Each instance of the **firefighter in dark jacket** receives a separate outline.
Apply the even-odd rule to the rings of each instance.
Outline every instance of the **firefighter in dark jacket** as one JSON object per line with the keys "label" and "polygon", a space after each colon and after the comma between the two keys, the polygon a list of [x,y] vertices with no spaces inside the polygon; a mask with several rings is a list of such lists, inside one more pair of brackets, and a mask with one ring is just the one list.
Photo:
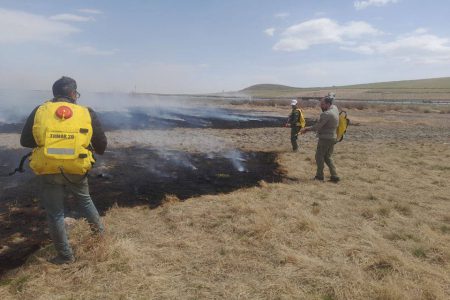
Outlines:
{"label": "firefighter in dark jacket", "polygon": [[53,241],[57,255],[49,261],[56,264],[70,263],[74,261],[74,255],[68,241],[64,223],[64,197],[66,191],[72,193],[75,197],[81,213],[86,218],[94,233],[102,234],[104,230],[99,214],[90,196],[87,175],[94,162],[93,152],[102,155],[107,147],[107,140],[101,125],[93,109],[76,104],[80,95],[77,91],[77,85],[74,79],[67,77],[62,77],[54,83],[52,89],[54,98],[35,108],[30,114],[22,131],[20,143],[24,147],[33,148],[32,154],[30,158],[30,167],[39,178],[41,187],[40,200],[46,211],[50,235]]}
{"label": "firefighter in dark jacket", "polygon": [[293,99],[291,102],[292,111],[288,118],[287,123],[284,125],[291,128],[291,141],[292,147],[294,152],[297,152],[299,147],[297,142],[299,133],[302,128],[305,127],[305,121],[302,110],[297,106],[298,103],[296,99]]}

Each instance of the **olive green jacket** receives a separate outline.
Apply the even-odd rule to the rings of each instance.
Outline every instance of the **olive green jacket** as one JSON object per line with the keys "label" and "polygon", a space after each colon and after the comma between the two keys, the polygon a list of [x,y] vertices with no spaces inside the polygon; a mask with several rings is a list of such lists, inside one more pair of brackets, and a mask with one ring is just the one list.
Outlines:
{"label": "olive green jacket", "polygon": [[311,130],[316,131],[318,139],[336,139],[336,131],[339,124],[339,112],[338,108],[333,104],[328,110],[321,113],[318,122],[311,127]]}

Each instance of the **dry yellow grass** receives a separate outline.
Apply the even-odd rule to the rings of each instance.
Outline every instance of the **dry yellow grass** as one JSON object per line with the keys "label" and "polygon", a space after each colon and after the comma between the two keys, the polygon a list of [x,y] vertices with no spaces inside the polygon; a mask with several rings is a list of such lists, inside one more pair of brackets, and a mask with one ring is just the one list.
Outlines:
{"label": "dry yellow grass", "polygon": [[[289,131],[281,128],[238,130],[202,130],[200,135],[223,139],[230,148],[236,146],[249,150],[279,151],[281,163],[291,180],[276,184],[261,183],[256,187],[240,190],[227,195],[205,196],[181,202],[169,194],[163,206],[153,210],[144,207],[132,208],[113,207],[104,218],[108,232],[104,239],[98,240],[89,236],[87,225],[79,220],[69,234],[78,259],[74,264],[57,268],[44,261],[54,253],[51,246],[38,252],[22,267],[7,274],[0,282],[0,299],[203,299],[208,298],[233,299],[450,299],[450,144],[448,115],[438,114],[396,113],[385,115],[372,111],[352,111],[349,116],[360,125],[350,127],[347,139],[336,146],[335,160],[342,182],[338,184],[313,182],[315,138],[310,134],[301,138],[302,150],[298,153],[289,152]],[[171,131],[173,135],[185,136],[185,129]]]}

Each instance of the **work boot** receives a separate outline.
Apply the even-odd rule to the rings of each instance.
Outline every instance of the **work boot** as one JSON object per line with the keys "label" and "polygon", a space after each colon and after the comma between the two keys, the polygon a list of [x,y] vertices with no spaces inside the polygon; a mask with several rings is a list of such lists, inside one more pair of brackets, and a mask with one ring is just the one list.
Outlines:
{"label": "work boot", "polygon": [[324,178],[323,177],[316,176],[312,179],[314,180],[319,181],[324,181]]}
{"label": "work boot", "polygon": [[67,257],[63,257],[63,256],[58,255],[48,260],[48,262],[49,262],[56,265],[70,264],[75,262],[75,260],[74,256]]}
{"label": "work boot", "polygon": [[341,179],[337,176],[331,176],[330,181],[334,183],[338,183],[340,180]]}

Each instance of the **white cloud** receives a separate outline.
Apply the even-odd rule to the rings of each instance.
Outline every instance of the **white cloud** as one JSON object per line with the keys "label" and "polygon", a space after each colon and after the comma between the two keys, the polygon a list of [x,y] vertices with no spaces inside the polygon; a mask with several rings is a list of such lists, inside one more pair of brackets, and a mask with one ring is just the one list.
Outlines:
{"label": "white cloud", "polygon": [[49,17],[49,19],[54,21],[71,22],[85,22],[92,21],[96,20],[94,18],[89,16],[89,17],[71,14],[59,14],[57,15],[56,15]]}
{"label": "white cloud", "polygon": [[318,18],[294,25],[284,30],[281,38],[272,48],[277,51],[289,51],[287,52],[306,50],[315,45],[334,44],[339,45],[341,50],[349,51],[365,55],[375,55],[389,59],[395,59],[404,62],[422,64],[430,64],[445,63],[450,61],[450,38],[442,37],[429,33],[426,28],[419,28],[410,33],[393,38],[389,35],[384,34],[366,22],[356,21],[340,24],[328,18]]}
{"label": "white cloud", "polygon": [[366,22],[358,21],[351,22],[341,25],[331,19],[325,18],[320,18],[307,21],[287,28],[283,33],[282,39],[275,44],[273,49],[279,51],[294,51],[305,50],[314,45],[327,44],[342,44],[351,43],[359,39],[380,35],[382,32],[376,29]]}
{"label": "white cloud", "polygon": [[379,46],[375,48],[381,53],[403,53],[411,51],[417,52],[438,53],[450,53],[450,48],[449,39],[445,38],[441,38],[437,36],[430,34],[414,34],[409,36],[401,37],[394,41],[378,45]]}
{"label": "white cloud", "polygon": [[391,3],[395,3],[399,1],[397,0],[367,0],[363,1],[356,1],[354,2],[354,6],[357,10],[361,10],[371,6],[375,6],[379,7],[384,6]]}
{"label": "white cloud", "polygon": [[4,9],[0,8],[0,43],[18,43],[36,41],[55,41],[74,33],[79,32],[79,29],[63,22],[50,20],[43,16],[20,11]]}
{"label": "white cloud", "polygon": [[414,31],[414,32],[419,34],[423,34],[429,31],[425,28],[419,28]]}
{"label": "white cloud", "polygon": [[274,17],[277,18],[283,19],[289,17],[290,15],[290,13],[286,12],[281,12],[276,14],[275,13]]}
{"label": "white cloud", "polygon": [[433,63],[450,61],[450,39],[439,37],[435,35],[427,33],[423,28],[419,28],[412,33],[398,37],[392,41],[380,41],[368,43],[363,43],[354,47],[342,47],[342,49],[368,55],[382,55],[388,57],[394,57],[406,62]]}
{"label": "white cloud", "polygon": [[275,28],[266,28],[268,29],[264,30],[264,33],[268,35],[269,36],[274,36],[275,30]]}
{"label": "white cloud", "polygon": [[107,56],[116,54],[118,51],[118,49],[106,50],[100,50],[94,47],[90,46],[82,46],[74,49],[75,52],[83,55],[102,56]]}
{"label": "white cloud", "polygon": [[83,13],[89,14],[93,14],[97,15],[99,14],[103,14],[103,12],[99,10],[90,8],[82,8],[84,9],[79,9],[76,11]]}

